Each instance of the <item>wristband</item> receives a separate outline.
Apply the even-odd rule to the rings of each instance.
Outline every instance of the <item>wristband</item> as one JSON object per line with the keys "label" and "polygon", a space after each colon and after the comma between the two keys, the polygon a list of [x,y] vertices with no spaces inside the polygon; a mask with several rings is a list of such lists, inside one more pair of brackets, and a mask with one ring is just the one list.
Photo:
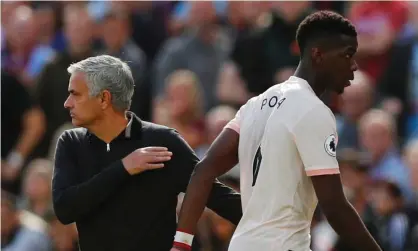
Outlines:
{"label": "wristband", "polygon": [[191,250],[192,243],[193,241],[194,235],[178,230],[176,233],[174,240],[174,246],[177,246],[182,248],[186,248],[187,250]]}
{"label": "wristband", "polygon": [[13,151],[8,155],[6,161],[10,166],[15,168],[20,169],[24,162],[24,158],[23,157],[19,152]]}

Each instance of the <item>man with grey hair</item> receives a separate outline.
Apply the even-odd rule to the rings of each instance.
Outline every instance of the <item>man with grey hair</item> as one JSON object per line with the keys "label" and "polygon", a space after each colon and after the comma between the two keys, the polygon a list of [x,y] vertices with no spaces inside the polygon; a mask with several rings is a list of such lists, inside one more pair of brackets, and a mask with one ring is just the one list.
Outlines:
{"label": "man with grey hair", "polygon": [[397,127],[396,122],[392,115],[384,110],[376,109],[371,109],[362,116],[359,121],[359,137],[361,145],[367,152],[370,158],[371,164],[369,168],[369,173],[373,181],[374,180],[389,180],[398,186],[401,190],[408,204],[414,201],[411,183],[409,179],[410,173],[399,153],[396,140],[397,140]]}
{"label": "man with grey hair", "polygon": [[[189,146],[177,132],[173,129],[141,120],[129,110],[134,90],[134,81],[129,66],[118,58],[103,55],[89,58],[69,66],[68,71],[71,75],[68,89],[69,95],[64,105],[70,112],[73,125],[79,128],[65,131],[60,137],[56,146],[54,173],[52,182],[53,206],[58,219],[64,224],[76,223],[79,235],[80,247],[82,251],[95,250],[146,250],[165,251],[170,249],[176,229],[176,207],[178,193],[184,192],[195,166],[199,160]],[[229,188],[216,181],[213,186],[211,198],[207,206],[236,225],[242,214],[240,196]]]}
{"label": "man with grey hair", "polygon": [[[42,251],[51,250],[50,240],[43,230],[42,226],[37,224],[37,220],[41,220],[35,216],[33,217],[34,222],[26,222],[24,216],[26,212],[19,210],[17,203],[17,197],[1,189],[1,250],[8,251],[24,250],[27,251]],[[32,215],[29,217],[32,219]]]}

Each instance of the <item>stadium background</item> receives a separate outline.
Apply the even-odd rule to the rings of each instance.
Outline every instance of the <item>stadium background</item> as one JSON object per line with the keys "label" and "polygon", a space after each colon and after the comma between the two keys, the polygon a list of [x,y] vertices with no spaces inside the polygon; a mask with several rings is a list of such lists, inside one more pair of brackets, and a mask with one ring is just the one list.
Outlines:
{"label": "stadium background", "polygon": [[[67,95],[68,76],[66,69],[70,63],[98,54],[110,54],[121,58],[129,63],[134,74],[136,89],[131,109],[142,118],[176,128],[201,157],[225,124],[234,117],[236,110],[251,97],[288,78],[298,64],[299,50],[294,38],[298,24],[307,15],[315,10],[329,9],[344,14],[356,25],[359,33],[358,71],[353,84],[341,98],[328,93],[324,98],[336,115],[339,134],[338,157],[340,162],[343,181],[348,197],[361,215],[372,233],[387,251],[418,250],[418,222],[416,212],[418,201],[418,3],[397,1],[381,2],[310,1],[288,2],[190,2],[186,1],[164,2],[33,2],[1,1],[1,88],[2,110],[1,119],[2,189],[16,195],[12,197],[2,194],[2,249],[7,247],[11,231],[17,227],[29,229],[23,237],[13,241],[31,242],[36,234],[37,241],[50,245],[53,249],[40,249],[33,245],[27,251],[49,250],[66,251],[76,250],[77,237],[74,225],[63,226],[56,220],[50,205],[50,185],[53,153],[58,134],[71,127],[69,113],[62,107]],[[199,238],[202,250],[225,251],[234,227],[207,210],[199,223]],[[318,210],[312,225],[312,251],[350,250],[345,243],[341,243]],[[239,171],[235,168],[221,179],[238,189],[239,185]],[[20,151],[25,157],[24,165],[20,169],[14,167],[13,151]],[[28,139],[17,144],[20,138]],[[21,220],[13,221],[15,215]]]}

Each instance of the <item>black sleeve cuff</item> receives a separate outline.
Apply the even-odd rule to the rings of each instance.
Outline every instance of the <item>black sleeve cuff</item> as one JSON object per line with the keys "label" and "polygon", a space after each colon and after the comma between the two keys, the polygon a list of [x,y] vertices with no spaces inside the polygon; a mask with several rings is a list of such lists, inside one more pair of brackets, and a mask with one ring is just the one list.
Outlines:
{"label": "black sleeve cuff", "polygon": [[113,177],[118,180],[123,180],[129,177],[130,177],[130,175],[124,166],[122,160],[120,160],[113,162],[109,167],[109,175]]}

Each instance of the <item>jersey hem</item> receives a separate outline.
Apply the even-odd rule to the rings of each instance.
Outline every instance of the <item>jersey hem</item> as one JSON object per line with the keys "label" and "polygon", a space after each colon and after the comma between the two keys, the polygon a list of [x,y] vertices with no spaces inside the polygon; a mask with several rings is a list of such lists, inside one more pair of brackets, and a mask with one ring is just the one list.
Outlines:
{"label": "jersey hem", "polygon": [[339,168],[325,168],[327,169],[323,169],[307,170],[306,172],[307,176],[314,176],[325,175],[340,174],[340,172]]}

